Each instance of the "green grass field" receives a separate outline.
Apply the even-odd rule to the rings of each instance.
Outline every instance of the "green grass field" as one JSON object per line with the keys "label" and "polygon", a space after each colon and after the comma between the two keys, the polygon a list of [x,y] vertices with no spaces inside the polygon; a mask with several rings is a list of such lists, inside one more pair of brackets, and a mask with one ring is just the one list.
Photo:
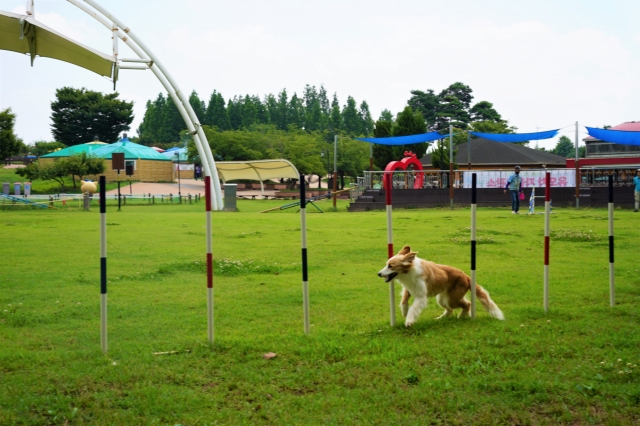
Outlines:
{"label": "green grass field", "polygon": [[[107,357],[100,351],[99,294],[99,213],[69,209],[57,211],[0,211],[0,424],[106,424],[274,424],[478,424],[583,424],[636,425],[640,420],[640,266],[640,215],[627,210],[615,210],[616,250],[616,306],[610,308],[607,215],[605,209],[557,209],[551,218],[550,311],[543,311],[543,216],[511,215],[507,209],[478,209],[478,279],[507,317],[503,322],[491,318],[479,307],[477,320],[451,318],[435,321],[441,310],[433,299],[413,328],[405,329],[398,309],[396,327],[389,327],[389,286],[376,276],[387,257],[385,212],[346,213],[344,201],[337,212],[307,214],[311,332],[304,335],[301,285],[300,218],[295,209],[262,214],[256,213],[284,202],[238,200],[238,213],[213,213],[213,252],[215,259],[215,348],[207,346],[204,203],[189,205],[128,206],[120,212],[108,208],[109,350]],[[469,208],[418,210],[397,210],[393,212],[396,250],[408,243],[423,258],[469,270]],[[278,354],[274,359],[262,359],[267,351]],[[330,200],[317,204],[329,211]]]}

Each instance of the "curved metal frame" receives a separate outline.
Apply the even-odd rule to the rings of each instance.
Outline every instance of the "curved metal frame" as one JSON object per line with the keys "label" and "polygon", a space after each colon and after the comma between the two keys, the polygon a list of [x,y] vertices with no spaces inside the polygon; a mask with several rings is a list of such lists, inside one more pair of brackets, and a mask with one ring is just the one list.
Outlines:
{"label": "curved metal frame", "polygon": [[141,61],[153,72],[164,87],[178,109],[189,131],[192,135],[202,162],[206,177],[211,175],[213,188],[212,201],[213,210],[222,210],[223,206],[221,189],[217,171],[211,150],[206,137],[190,103],[175,81],[155,55],[150,50],[133,32],[129,27],[99,4],[92,0],[67,0],[70,3],[84,11],[113,32],[114,46],[114,55],[118,55],[117,46],[117,39],[121,39],[141,58],[135,62]]}

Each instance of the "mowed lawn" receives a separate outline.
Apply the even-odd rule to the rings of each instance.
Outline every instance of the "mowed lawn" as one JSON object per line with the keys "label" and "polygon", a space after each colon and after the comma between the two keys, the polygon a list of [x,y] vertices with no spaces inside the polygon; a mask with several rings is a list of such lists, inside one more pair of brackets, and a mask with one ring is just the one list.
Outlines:
{"label": "mowed lawn", "polygon": [[[589,424],[634,425],[640,421],[640,225],[640,214],[627,210],[615,210],[616,307],[609,307],[609,253],[606,209],[556,209],[551,218],[550,311],[543,311],[543,215],[511,215],[508,209],[478,208],[477,278],[505,314],[505,322],[490,318],[479,306],[477,319],[433,319],[442,312],[433,299],[413,328],[405,329],[398,309],[396,327],[389,326],[389,286],[375,275],[385,264],[387,249],[385,212],[347,213],[343,202],[338,212],[329,212],[330,200],[318,203],[327,213],[307,213],[311,332],[305,336],[303,327],[300,218],[296,208],[263,214],[257,212],[284,202],[239,200],[240,212],[213,212],[213,252],[215,260],[215,344],[212,350],[207,343],[204,203],[185,205],[125,206],[120,213],[111,205],[107,212],[108,246],[109,353],[100,351],[99,292],[100,287],[99,210],[20,211],[0,210],[0,424],[199,424],[460,424]],[[393,211],[395,251],[407,243],[423,258],[469,270],[470,208]],[[262,358],[268,351],[278,354],[274,359]]]}

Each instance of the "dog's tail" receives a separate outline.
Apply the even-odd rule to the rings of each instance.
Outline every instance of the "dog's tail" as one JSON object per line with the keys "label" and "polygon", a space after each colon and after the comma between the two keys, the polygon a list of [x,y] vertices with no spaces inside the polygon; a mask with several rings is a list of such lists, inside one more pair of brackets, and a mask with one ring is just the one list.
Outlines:
{"label": "dog's tail", "polygon": [[476,284],[476,297],[480,301],[491,317],[501,320],[504,320],[504,314],[490,297],[488,291],[487,291],[479,285]]}

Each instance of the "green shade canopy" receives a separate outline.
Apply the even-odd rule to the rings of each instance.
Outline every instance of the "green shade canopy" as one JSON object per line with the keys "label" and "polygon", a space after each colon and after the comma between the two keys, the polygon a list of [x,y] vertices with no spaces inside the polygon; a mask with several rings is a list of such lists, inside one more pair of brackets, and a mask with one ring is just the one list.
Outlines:
{"label": "green shade canopy", "polygon": [[59,60],[73,64],[109,78],[116,78],[113,72],[115,61],[113,57],[99,52],[74,41],[40,23],[32,15],[22,15],[4,11],[0,11],[0,49],[30,55],[32,67],[36,56],[46,57]]}
{"label": "green shade canopy", "polygon": [[158,152],[152,148],[131,142],[126,137],[120,141],[109,145],[99,147],[91,152],[91,155],[100,158],[107,159],[111,159],[113,153],[125,153],[125,159],[136,160],[148,160],[171,161],[171,159]]}
{"label": "green shade canopy", "polygon": [[77,155],[82,153],[86,153],[89,155],[94,155],[93,152],[100,148],[102,148],[105,144],[92,142],[90,143],[76,145],[52,152],[48,154],[40,156],[40,158],[53,158],[68,157],[73,155]]}

